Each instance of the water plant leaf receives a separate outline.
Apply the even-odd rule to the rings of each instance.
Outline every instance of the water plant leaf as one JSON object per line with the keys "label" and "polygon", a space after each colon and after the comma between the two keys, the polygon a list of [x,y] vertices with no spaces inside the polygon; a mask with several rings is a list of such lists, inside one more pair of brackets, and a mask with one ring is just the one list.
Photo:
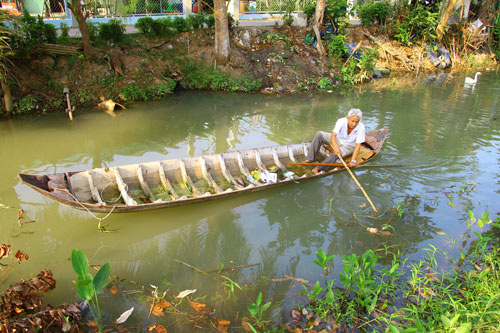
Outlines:
{"label": "water plant leaf", "polygon": [[86,276],[88,272],[88,264],[89,264],[88,260],[86,256],[82,251],[77,249],[73,249],[72,254],[72,258],[71,258],[73,269],[78,276],[81,277]]}
{"label": "water plant leaf", "polygon": [[254,303],[248,306],[248,308],[249,312],[254,316],[256,316],[258,311],[258,308],[256,304]]}
{"label": "water plant leaf", "polygon": [[179,293],[176,297],[177,298],[183,298],[187,296],[196,292],[197,290],[198,289],[195,289],[191,290],[185,290]]}
{"label": "water plant leaf", "polygon": [[168,301],[164,300],[162,300],[162,301],[155,305],[152,311],[152,314],[156,316],[164,316],[165,314],[163,311],[163,309],[170,307],[171,305]]}
{"label": "water plant leaf", "polygon": [[154,323],[150,325],[148,329],[148,332],[155,330],[156,333],[167,333],[167,332],[166,328],[162,325],[160,324]]}
{"label": "water plant leaf", "polygon": [[115,322],[117,324],[121,324],[125,322],[127,320],[134,310],[134,307],[131,307],[130,309],[122,313],[119,317]]}
{"label": "water plant leaf", "polygon": [[269,302],[265,303],[262,307],[262,312],[264,312],[271,306],[271,302]]}
{"label": "water plant leaf", "polygon": [[94,287],[96,292],[98,292],[104,288],[108,283],[110,271],[110,265],[111,264],[107,263],[102,266],[93,279],[93,281]]}

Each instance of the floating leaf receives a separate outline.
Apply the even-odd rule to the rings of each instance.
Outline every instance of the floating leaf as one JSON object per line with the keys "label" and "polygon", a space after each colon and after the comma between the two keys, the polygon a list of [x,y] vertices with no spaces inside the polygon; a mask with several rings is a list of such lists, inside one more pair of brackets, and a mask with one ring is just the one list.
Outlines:
{"label": "floating leaf", "polygon": [[368,231],[373,234],[374,234],[378,233],[378,229],[376,228],[367,228],[367,232]]}
{"label": "floating leaf", "polygon": [[196,292],[197,290],[198,289],[195,289],[191,290],[185,290],[179,293],[176,297],[177,298],[183,298],[187,296]]}
{"label": "floating leaf", "polygon": [[366,203],[362,203],[362,204],[358,206],[361,208],[365,208],[366,207]]}
{"label": "floating leaf", "polygon": [[2,244],[0,247],[0,259],[5,258],[3,257],[8,257],[10,250],[10,244]]}
{"label": "floating leaf", "polygon": [[118,291],[117,287],[114,285],[110,288],[110,293],[113,295],[115,295]]}
{"label": "floating leaf", "polygon": [[442,232],[436,232],[437,234],[442,235],[446,235],[446,233]]}
{"label": "floating leaf", "polygon": [[242,327],[245,331],[250,332],[252,332],[252,330],[248,322],[249,322],[249,318],[247,317],[243,317],[242,320]]}
{"label": "floating leaf", "polygon": [[164,316],[165,314],[163,311],[163,309],[170,307],[171,305],[168,301],[162,300],[162,301],[155,305],[152,311],[152,314],[156,316]]}
{"label": "floating leaf", "polygon": [[128,310],[122,313],[118,319],[117,319],[115,323],[117,324],[121,324],[125,322],[129,317],[132,313],[134,309],[134,307],[133,307]]}
{"label": "floating leaf", "polygon": [[15,257],[18,261],[19,263],[23,260],[27,261],[29,258],[29,257],[24,251],[18,250],[15,255]]}
{"label": "floating leaf", "polygon": [[153,324],[151,324],[148,329],[148,332],[155,330],[156,333],[167,333],[167,332],[166,328],[163,325],[155,323]]}
{"label": "floating leaf", "polygon": [[301,318],[302,317],[302,313],[301,313],[297,310],[296,309],[292,309],[291,312],[291,317],[293,321],[299,321]]}
{"label": "floating leaf", "polygon": [[189,301],[189,305],[197,312],[204,312],[208,310],[206,307],[206,304],[195,302],[193,302]]}

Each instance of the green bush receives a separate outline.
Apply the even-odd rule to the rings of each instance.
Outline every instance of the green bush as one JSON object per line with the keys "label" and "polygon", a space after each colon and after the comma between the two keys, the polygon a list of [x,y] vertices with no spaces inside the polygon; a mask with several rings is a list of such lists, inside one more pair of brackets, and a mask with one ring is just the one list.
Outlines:
{"label": "green bush", "polygon": [[57,43],[57,35],[55,27],[50,24],[45,24],[40,16],[37,18],[33,17],[24,9],[23,15],[19,21],[12,23],[16,33],[9,35],[9,44],[14,50],[17,56],[23,57],[33,52],[37,52],[41,44],[48,43]]}
{"label": "green bush", "polygon": [[261,80],[256,80],[246,77],[233,77],[219,70],[204,65],[198,62],[190,61],[183,64],[181,68],[184,78],[180,83],[182,87],[190,89],[209,89],[219,91],[234,91],[249,92],[258,91],[261,86]]}
{"label": "green bush", "polygon": [[392,6],[389,2],[383,1],[374,3],[370,1],[370,2],[358,8],[358,14],[361,21],[363,25],[368,26],[376,23],[384,25],[391,13]]}
{"label": "green bush", "polygon": [[326,45],[329,53],[332,57],[337,58],[341,58],[345,55],[346,55],[348,51],[348,47],[345,45],[345,41],[346,37],[345,35],[339,34],[340,35],[335,35],[331,37],[326,41]]}
{"label": "green bush", "polygon": [[498,60],[500,57],[500,24],[497,23],[494,27],[493,29],[492,36],[492,49],[496,56]]}
{"label": "green bush", "polygon": [[120,91],[119,95],[122,100],[127,101],[142,101],[147,99],[147,93],[146,89],[141,87],[137,85],[135,81],[131,81],[128,85],[124,86]]}
{"label": "green bush", "polygon": [[343,32],[348,23],[347,15],[348,9],[347,0],[326,0],[326,5],[324,15],[324,21],[330,21],[333,25],[337,33],[338,32]]}
{"label": "green bush", "polygon": [[196,30],[204,28],[203,27],[205,22],[205,18],[203,14],[192,14],[188,16],[186,20],[188,25],[192,30]]}
{"label": "green bush", "polygon": [[25,97],[24,97],[13,105],[13,107],[14,113],[21,114],[27,113],[35,111],[38,107],[38,98],[35,96],[27,96]]}
{"label": "green bush", "polygon": [[394,38],[405,45],[410,45],[415,42],[421,41],[425,39],[426,42],[430,42],[436,40],[436,28],[439,22],[439,11],[434,7],[429,7],[418,5],[410,9],[411,8],[406,7],[402,9],[399,19],[393,21],[392,26]]}
{"label": "green bush", "polygon": [[163,98],[169,94],[172,93],[177,83],[173,80],[167,80],[169,81],[165,81],[157,83],[156,85],[150,86],[147,89],[147,94],[153,99],[159,99]]}
{"label": "green bush", "polygon": [[148,16],[147,17],[143,17],[138,19],[138,20],[134,25],[139,31],[141,33],[145,35],[150,36],[152,35],[153,30],[152,26],[154,21],[152,17]]}
{"label": "green bush", "polygon": [[125,36],[124,33],[125,28],[123,24],[120,20],[116,19],[111,19],[106,23],[101,23],[99,26],[99,37],[104,40],[112,41],[118,43],[123,41]]}
{"label": "green bush", "polygon": [[98,35],[99,29],[94,23],[90,22],[87,21],[86,24],[89,35],[89,37],[92,41],[95,40]]}
{"label": "green bush", "polygon": [[204,17],[205,19],[204,23],[206,24],[208,28],[214,28],[215,24],[215,18],[213,14],[209,14],[211,15],[207,15]]}
{"label": "green bush", "polygon": [[178,32],[184,32],[189,31],[189,27],[186,21],[183,17],[179,16],[176,16],[173,21],[173,26],[177,31]]}

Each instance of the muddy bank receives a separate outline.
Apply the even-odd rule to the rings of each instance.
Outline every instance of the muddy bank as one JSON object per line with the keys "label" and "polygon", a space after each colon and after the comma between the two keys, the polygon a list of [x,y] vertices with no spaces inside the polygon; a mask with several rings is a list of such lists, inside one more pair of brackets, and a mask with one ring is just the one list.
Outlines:
{"label": "muddy bank", "polygon": [[[13,114],[63,112],[68,106],[63,90],[68,87],[71,105],[80,108],[94,107],[103,100],[109,99],[126,105],[131,102],[164,98],[178,88],[229,91],[275,93],[292,93],[322,89],[334,89],[345,85],[345,74],[341,71],[348,59],[336,59],[328,57],[321,57],[313,46],[305,42],[306,36],[311,32],[311,28],[280,27],[282,28],[232,28],[230,62],[223,66],[214,66],[214,29],[205,29],[179,33],[168,38],[159,37],[149,38],[142,35],[129,36],[126,42],[119,45],[105,44],[96,47],[96,53],[92,59],[86,59],[81,55],[58,55],[41,53],[22,62],[16,62],[13,74],[16,78],[12,88],[15,105]],[[425,50],[421,46],[402,47],[386,38],[377,28],[352,27],[348,29],[346,42],[355,45],[358,52],[373,52],[375,69],[390,75],[407,72],[419,73],[438,70],[431,62]],[[446,70],[460,70],[474,67],[484,69],[496,67],[496,60],[487,52],[470,55],[465,60],[452,56],[453,65]],[[370,71],[359,77],[352,83],[359,84],[371,80],[374,73]]]}

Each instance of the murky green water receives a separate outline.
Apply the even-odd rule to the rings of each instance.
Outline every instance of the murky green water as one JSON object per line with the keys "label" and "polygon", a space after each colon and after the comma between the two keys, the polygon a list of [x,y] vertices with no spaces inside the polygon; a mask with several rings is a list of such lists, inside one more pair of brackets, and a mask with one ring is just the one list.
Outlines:
{"label": "murky green water", "polygon": [[[289,275],[315,281],[319,279],[320,269],[312,263],[318,248],[337,256],[333,269],[340,270],[340,255],[387,247],[412,258],[421,258],[430,243],[446,251],[448,257],[440,257],[443,268],[457,254],[467,228],[465,213],[470,208],[478,215],[489,210],[493,219],[499,214],[500,188],[500,136],[499,111],[500,75],[485,72],[475,90],[463,88],[463,76],[432,79],[380,81],[360,92],[287,97],[201,93],[181,93],[160,102],[133,105],[113,118],[97,111],[76,114],[73,124],[63,115],[0,122],[1,187],[0,203],[25,209],[28,220],[37,221],[18,228],[16,210],[0,210],[0,243],[9,243],[14,251],[21,249],[31,257],[27,262],[0,267],[1,289],[22,278],[30,278],[46,267],[52,269],[58,288],[45,296],[48,302],[55,304],[79,299],[71,282],[74,277],[69,259],[72,249],[79,248],[88,255],[93,265],[110,261],[112,274],[147,285],[154,284],[174,295],[185,289],[199,289],[194,296],[208,296],[201,301],[215,308],[219,317],[234,320],[248,314],[246,308],[260,289],[266,299],[275,302],[285,299],[285,305],[273,312],[279,318],[286,315],[300,288],[290,282],[272,282],[268,280]],[[363,195],[348,173],[195,205],[149,212],[111,215],[104,222],[113,233],[97,232],[97,220],[85,212],[71,209],[51,201],[20,183],[16,173],[37,173],[60,172],[222,152],[231,150],[291,143],[311,139],[316,130],[331,130],[337,118],[344,115],[351,107],[362,108],[367,129],[389,126],[390,134],[376,163],[406,165],[398,168],[359,169],[356,174],[382,215],[375,219]],[[149,304],[133,294],[103,294],[102,306],[110,322],[133,305],[135,309],[130,325],[146,327],[155,320],[168,326],[171,331],[190,330],[175,317],[147,318]],[[215,297],[226,294],[222,281],[197,273],[176,260],[210,271],[225,266],[261,263],[257,266],[238,270],[230,277],[242,285],[255,284],[229,299]],[[370,235],[366,227],[380,228],[390,223],[392,236]],[[401,218],[392,210],[406,198],[408,205]],[[409,197],[420,195],[419,204],[413,205]]]}

